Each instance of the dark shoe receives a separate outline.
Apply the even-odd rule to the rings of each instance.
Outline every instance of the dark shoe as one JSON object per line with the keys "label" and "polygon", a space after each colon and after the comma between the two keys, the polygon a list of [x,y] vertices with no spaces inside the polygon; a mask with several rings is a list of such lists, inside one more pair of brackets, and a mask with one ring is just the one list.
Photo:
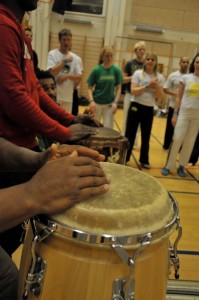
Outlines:
{"label": "dark shoe", "polygon": [[184,172],[184,168],[185,167],[181,166],[177,169],[177,174],[181,177],[186,177],[186,173]]}
{"label": "dark shoe", "polygon": [[165,167],[164,167],[161,172],[161,173],[163,176],[167,176],[169,173],[169,169],[168,169]]}
{"label": "dark shoe", "polygon": [[164,151],[165,150],[169,150],[169,147],[163,146]]}
{"label": "dark shoe", "polygon": [[146,169],[150,169],[151,168],[149,164],[145,164],[141,163],[141,167]]}

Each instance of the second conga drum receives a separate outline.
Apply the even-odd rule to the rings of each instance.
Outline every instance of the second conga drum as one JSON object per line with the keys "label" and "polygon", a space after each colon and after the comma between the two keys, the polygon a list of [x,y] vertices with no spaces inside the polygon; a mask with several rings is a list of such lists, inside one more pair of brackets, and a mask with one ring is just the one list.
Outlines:
{"label": "second conga drum", "polygon": [[[161,184],[151,176],[131,168],[115,164],[103,163],[103,168],[112,181],[110,185],[110,190],[105,194],[77,205],[69,209],[64,213],[47,217],[48,218],[34,220],[29,232],[34,238],[28,238],[24,247],[21,264],[20,285],[19,299],[66,300],[165,300],[169,266],[169,236],[179,225],[178,211],[176,201],[170,198],[167,192]],[[36,268],[32,265],[31,261],[38,261]],[[35,282],[31,284],[32,277]],[[33,259],[29,258],[32,254]]]}
{"label": "second conga drum", "polygon": [[92,135],[86,138],[79,141],[78,140],[78,144],[89,147],[90,148],[98,151],[105,156],[106,161],[121,164],[125,164],[126,162],[126,156],[129,144],[127,138],[125,137],[119,132],[110,128],[103,127],[99,127],[98,130],[98,134],[94,135]]}

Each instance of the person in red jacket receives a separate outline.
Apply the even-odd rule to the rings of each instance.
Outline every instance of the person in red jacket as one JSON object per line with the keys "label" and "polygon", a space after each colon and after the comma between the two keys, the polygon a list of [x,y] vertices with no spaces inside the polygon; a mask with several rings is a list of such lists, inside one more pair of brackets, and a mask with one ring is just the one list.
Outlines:
{"label": "person in red jacket", "polygon": [[[73,142],[92,134],[96,134],[97,129],[83,124],[95,125],[95,122],[87,115],[80,115],[75,117],[64,110],[60,107],[48,96],[40,85],[35,75],[33,61],[33,55],[30,41],[25,35],[21,23],[24,15],[26,11],[31,11],[37,8],[37,0],[0,0],[0,49],[1,57],[0,80],[0,136],[17,145],[36,151],[40,151],[36,138],[36,134],[40,134],[46,137],[57,141],[61,143]],[[20,238],[23,231],[20,225],[16,228],[7,232],[3,232],[0,236],[0,243],[11,256],[20,243]],[[23,172],[18,174],[8,173],[4,174],[0,172],[0,188],[4,188],[24,182],[31,178],[32,174]]]}
{"label": "person in red jacket", "polygon": [[33,65],[31,44],[29,40],[25,35],[20,23],[26,10],[30,10],[35,9],[38,1],[0,0],[0,49],[1,57],[0,80],[0,136],[1,136],[16,144],[27,148],[32,149],[36,146],[35,134],[39,133],[49,138],[56,140],[61,143],[68,141],[76,141],[88,135],[96,133],[96,129],[84,126],[76,123],[88,122],[90,116],[79,116],[75,117],[57,106],[43,90],[39,84],[34,72]]}

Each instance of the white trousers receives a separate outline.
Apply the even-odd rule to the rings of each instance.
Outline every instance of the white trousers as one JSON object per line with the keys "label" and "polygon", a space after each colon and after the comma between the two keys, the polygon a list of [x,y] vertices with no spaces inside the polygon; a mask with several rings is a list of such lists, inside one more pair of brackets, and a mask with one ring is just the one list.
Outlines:
{"label": "white trousers", "polygon": [[103,119],[102,123],[104,126],[105,127],[113,129],[114,119],[113,111],[112,109],[112,105],[110,104],[104,104],[100,105],[95,103],[96,107],[94,118],[100,122],[101,122],[101,118]]}
{"label": "white trousers", "polygon": [[196,108],[195,112],[193,109],[188,111],[188,109],[180,111],[180,114],[177,121],[174,132],[173,140],[169,154],[168,159],[166,166],[166,168],[171,169],[176,167],[176,161],[179,150],[182,144],[181,152],[180,150],[179,165],[181,166],[185,166],[188,164],[193,148],[195,141],[199,131],[199,112]]}
{"label": "white trousers", "polygon": [[58,102],[60,106],[61,107],[66,111],[69,113],[72,113],[72,104],[74,103],[70,102],[66,102],[58,100]]}

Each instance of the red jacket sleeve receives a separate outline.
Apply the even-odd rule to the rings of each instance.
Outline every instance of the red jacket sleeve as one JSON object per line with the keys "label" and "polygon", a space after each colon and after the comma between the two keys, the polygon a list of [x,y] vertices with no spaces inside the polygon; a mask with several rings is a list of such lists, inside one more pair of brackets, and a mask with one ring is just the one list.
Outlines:
{"label": "red jacket sleeve", "polygon": [[[19,32],[10,26],[2,25],[1,23],[0,30],[0,40],[5,42],[0,43],[1,62],[0,63],[0,110],[10,119],[16,123],[37,133],[39,133],[62,143],[66,141],[70,134],[70,130],[65,127],[71,123],[74,117],[73,115],[65,113],[65,111],[60,108],[54,103],[53,103],[40,87],[34,73],[33,64],[29,57],[25,57],[28,55],[27,46],[25,46],[25,53],[24,50],[24,41],[22,38],[20,31]],[[60,121],[63,125],[59,124]]]}

